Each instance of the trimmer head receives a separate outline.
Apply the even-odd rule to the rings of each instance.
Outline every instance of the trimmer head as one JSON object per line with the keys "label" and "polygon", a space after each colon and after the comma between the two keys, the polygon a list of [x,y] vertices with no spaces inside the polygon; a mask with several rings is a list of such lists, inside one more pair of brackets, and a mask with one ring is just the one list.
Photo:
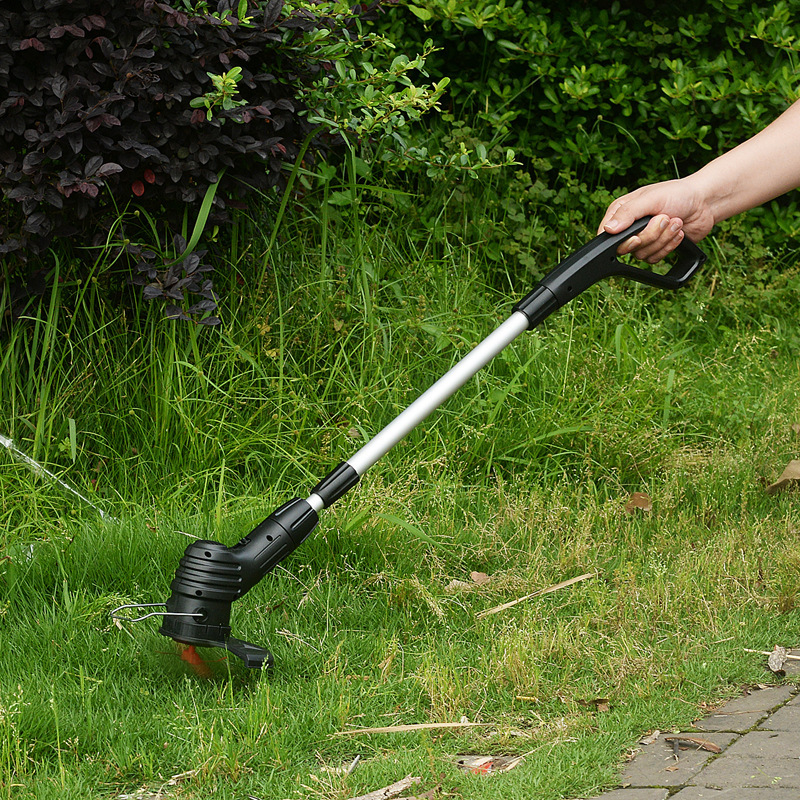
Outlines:
{"label": "trimmer head", "polygon": [[188,545],[171,584],[172,593],[166,603],[160,633],[184,644],[224,648],[241,658],[249,668],[259,668],[265,663],[269,666],[272,659],[270,653],[264,649],[231,636],[230,618],[232,602],[243,594],[243,570],[234,553],[235,548],[228,548],[218,542],[199,540]]}
{"label": "trimmer head", "polygon": [[[194,541],[187,546],[171,585],[172,592],[166,603],[141,606],[122,606],[111,613],[115,618],[131,622],[157,615],[162,615],[160,633],[182,644],[223,648],[241,659],[248,668],[258,668],[272,665],[272,656],[266,649],[231,636],[230,616],[232,603],[244,594],[306,538],[318,522],[317,513],[306,500],[297,498],[280,507],[237,544],[230,548],[218,542],[203,540]],[[119,615],[125,608],[159,607],[164,608],[133,619]]]}

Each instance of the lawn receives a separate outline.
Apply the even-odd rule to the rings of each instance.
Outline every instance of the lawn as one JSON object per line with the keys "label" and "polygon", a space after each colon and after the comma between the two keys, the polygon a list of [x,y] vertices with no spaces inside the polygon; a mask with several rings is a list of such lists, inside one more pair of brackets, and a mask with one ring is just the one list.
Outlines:
{"label": "lawn", "polygon": [[[307,492],[497,325],[531,285],[485,261],[480,244],[458,237],[458,208],[447,238],[410,235],[408,217],[385,204],[354,220],[335,209],[321,221],[298,218],[271,242],[258,219],[239,218],[231,244],[216,249],[231,274],[221,327],[166,323],[157,308],[104,299],[114,269],[99,258],[95,282],[59,283],[4,333],[1,432],[89,498],[106,516],[0,451],[0,786],[6,797],[56,798],[352,798],[415,775],[422,781],[409,791],[437,797],[550,799],[588,797],[614,785],[620,766],[644,731],[684,726],[743,685],[779,681],[750,650],[797,645],[800,638],[800,513],[794,491],[765,492],[799,448],[797,270],[792,259],[755,265],[719,237],[706,243],[711,261],[689,288],[676,295],[615,281],[596,286],[511,346],[367,474],[359,486],[324,514],[314,536],[233,607],[233,635],[272,649],[275,667],[251,672],[219,650],[202,650],[212,677],[197,675],[151,621],[117,627],[109,612],[122,603],[164,601],[181,552],[193,536],[233,544],[284,500]],[[467,773],[456,764],[463,754],[525,756],[512,771],[495,775]],[[360,728],[460,722],[477,725],[362,734]],[[480,613],[586,574],[592,576],[488,615]],[[635,492],[648,495],[650,510],[625,508]]]}

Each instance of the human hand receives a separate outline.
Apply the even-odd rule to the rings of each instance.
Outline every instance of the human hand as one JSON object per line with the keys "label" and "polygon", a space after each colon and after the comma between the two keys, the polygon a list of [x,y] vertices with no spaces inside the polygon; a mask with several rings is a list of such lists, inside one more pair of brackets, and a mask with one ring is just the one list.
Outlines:
{"label": "human hand", "polygon": [[597,232],[619,233],[642,217],[652,215],[652,219],[642,232],[624,241],[617,249],[619,255],[631,253],[637,258],[654,264],[677,248],[686,234],[694,243],[705,237],[711,230],[715,221],[708,206],[689,181],[685,179],[648,185],[614,200],[608,208]]}

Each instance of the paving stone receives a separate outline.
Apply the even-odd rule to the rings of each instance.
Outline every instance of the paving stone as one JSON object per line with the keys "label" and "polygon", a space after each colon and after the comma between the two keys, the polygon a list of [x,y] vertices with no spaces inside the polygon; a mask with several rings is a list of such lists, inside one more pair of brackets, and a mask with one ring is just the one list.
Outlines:
{"label": "paving stone", "polygon": [[595,799],[596,800],[666,800],[668,793],[668,789],[650,788],[645,789],[639,788],[624,788],[610,791]]}
{"label": "paving stone", "polygon": [[694,727],[699,731],[730,731],[743,733],[757,725],[766,717],[766,712],[750,712],[748,713],[724,714],[711,714],[703,719],[697,720],[693,723]]}
{"label": "paving stone", "polygon": [[[790,659],[784,664],[783,669],[787,676],[795,676],[800,675],[800,660],[794,659]],[[800,649],[795,648],[788,650],[788,654],[795,656],[800,657]]]}
{"label": "paving stone", "polygon": [[[623,773],[620,782],[635,787],[675,787],[689,783],[691,778],[700,771],[715,754],[699,749],[681,750],[679,760],[675,759],[671,745],[662,738],[642,750],[626,768]],[[725,749],[736,737],[735,733],[707,733],[701,737]],[[685,734],[689,736],[698,736],[695,732]]]}
{"label": "paving stone", "polygon": [[765,758],[800,758],[800,739],[796,730],[788,731],[752,731],[741,737],[726,750],[726,756],[735,756]]}
{"label": "paving stone", "polygon": [[726,730],[743,732],[753,727],[770,711],[788,701],[792,696],[794,689],[790,686],[778,686],[765,689],[753,689],[747,694],[730,701],[719,709],[694,723],[695,727],[703,731]]}
{"label": "paving stone", "polygon": [[696,731],[686,736],[699,736],[722,747],[721,755],[697,749],[681,750],[679,759],[675,760],[671,745],[662,738],[639,752],[623,773],[621,782],[626,788],[608,792],[595,800],[727,800],[798,800],[800,796],[800,694],[797,686],[779,686],[750,692],[729,702],[713,713],[695,723]]}
{"label": "paving stone", "polygon": [[763,730],[778,731],[800,731],[800,704],[795,704],[794,700],[793,702],[777,710],[759,725],[759,729]]}
{"label": "paving stone", "polygon": [[716,789],[699,787],[687,787],[672,795],[671,800],[797,800],[797,790],[777,787],[763,788],[740,788]]}
{"label": "paving stone", "polygon": [[[735,756],[725,754],[709,764],[687,782],[692,785],[723,789],[732,788],[741,789],[751,787],[767,787],[799,790],[800,786],[800,759],[784,758],[762,758]],[[795,797],[800,796],[800,792],[795,791]]]}
{"label": "paving stone", "polygon": [[716,710],[715,713],[730,713],[760,711],[767,712],[783,704],[793,697],[796,688],[788,685],[783,685],[760,689],[754,688],[741,696],[731,700],[721,708]]}

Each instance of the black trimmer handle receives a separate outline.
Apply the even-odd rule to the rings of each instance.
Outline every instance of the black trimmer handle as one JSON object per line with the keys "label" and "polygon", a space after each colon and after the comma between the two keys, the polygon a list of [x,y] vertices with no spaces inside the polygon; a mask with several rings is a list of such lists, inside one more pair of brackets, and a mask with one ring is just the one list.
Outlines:
{"label": "black trimmer handle", "polygon": [[[665,275],[624,263],[615,258],[616,270],[607,274],[627,277],[641,283],[664,289],[677,289],[683,287],[704,263],[707,259],[706,254],[693,242],[685,236],[675,252],[677,260]],[[644,230],[652,217],[643,217],[620,234],[600,234],[594,241],[609,237],[601,246],[616,249],[624,240]],[[590,247],[594,243],[590,243],[586,247]]]}
{"label": "black trimmer handle", "polygon": [[554,311],[600,280],[613,276],[619,276],[652,286],[665,289],[677,289],[685,285],[706,260],[706,254],[686,236],[675,251],[677,261],[665,275],[624,263],[617,258],[617,249],[622,242],[643,230],[652,218],[648,216],[638,220],[626,230],[615,234],[602,233],[559,264],[525,297],[514,306],[513,310],[525,314],[530,322],[530,328],[535,327]]}

